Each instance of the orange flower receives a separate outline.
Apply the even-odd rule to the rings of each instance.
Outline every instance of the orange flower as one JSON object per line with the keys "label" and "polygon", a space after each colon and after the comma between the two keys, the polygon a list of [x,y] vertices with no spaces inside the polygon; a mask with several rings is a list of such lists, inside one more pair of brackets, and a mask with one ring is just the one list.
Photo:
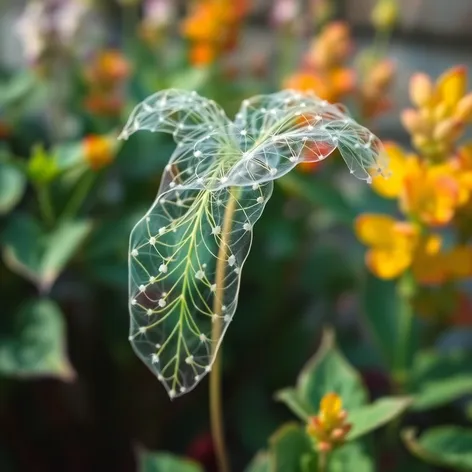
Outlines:
{"label": "orange flower", "polygon": [[190,41],[192,45],[190,60],[194,65],[199,65],[206,64],[213,61],[220,51],[232,49],[236,45],[240,24],[247,12],[249,7],[248,3],[244,0],[237,1],[227,0],[203,0],[195,3],[189,14],[182,23],[181,28],[182,35]]}
{"label": "orange flower", "polygon": [[338,394],[334,393],[327,393],[321,400],[318,415],[310,418],[307,427],[307,434],[315,440],[317,444],[317,449],[321,451],[329,451],[343,443],[352,426],[346,422],[347,417],[347,413],[342,407],[342,400]]}
{"label": "orange flower", "polygon": [[116,151],[115,140],[108,136],[100,135],[89,135],[83,139],[83,154],[85,160],[92,170],[97,171],[110,164],[114,160]]}
{"label": "orange flower", "polygon": [[89,68],[86,72],[86,76],[91,85],[95,87],[107,87],[115,85],[117,82],[121,82],[129,76],[131,68],[128,61],[120,51],[111,49],[99,52]]}
{"label": "orange flower", "polygon": [[118,116],[123,106],[123,102],[121,98],[113,95],[101,92],[93,92],[85,98],[84,105],[85,108],[89,113],[101,116],[113,117]]}

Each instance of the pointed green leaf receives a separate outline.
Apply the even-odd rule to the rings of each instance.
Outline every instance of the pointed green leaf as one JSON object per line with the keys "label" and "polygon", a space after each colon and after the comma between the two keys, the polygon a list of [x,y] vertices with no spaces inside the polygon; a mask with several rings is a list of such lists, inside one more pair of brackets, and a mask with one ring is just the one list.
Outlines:
{"label": "pointed green leaf", "polygon": [[325,331],[320,348],[315,355],[302,370],[297,381],[296,396],[281,393],[277,395],[299,416],[305,414],[312,415],[317,414],[322,397],[329,392],[334,392],[341,396],[344,408],[349,412],[367,403],[367,395],[360,376],[348,362],[335,345],[334,334],[330,331]]}
{"label": "pointed green leaf", "polygon": [[50,300],[35,300],[25,304],[14,317],[6,335],[0,341],[0,374],[19,377],[54,376],[68,381],[76,375],[66,356],[65,331],[63,317],[58,306]]}
{"label": "pointed green leaf", "polygon": [[0,215],[7,213],[19,202],[24,192],[26,184],[26,180],[24,174],[15,166],[7,162],[0,161]]}
{"label": "pointed green leaf", "polygon": [[361,444],[357,442],[350,443],[343,446],[332,454],[329,459],[327,472],[374,472],[374,465],[373,461],[365,451]]}
{"label": "pointed green leaf", "polygon": [[349,412],[349,421],[353,426],[346,440],[351,441],[371,432],[376,429],[384,425],[403,413],[413,401],[410,397],[386,397],[378,400],[373,403],[356,409]]}
{"label": "pointed green leaf", "polygon": [[431,464],[442,467],[454,468],[454,470],[468,472],[472,471],[472,429],[468,429],[456,426],[443,426],[428,430],[421,435],[419,439],[415,437],[415,431],[412,429],[403,430],[402,437],[410,452],[424,461]]}
{"label": "pointed green leaf", "polygon": [[440,352],[432,351],[423,351],[416,356],[413,368],[411,388],[414,393],[414,400],[412,408],[418,411],[437,407],[456,400],[465,395],[472,393],[472,374],[470,370],[472,363],[472,356],[469,351],[457,350],[450,352]]}
{"label": "pointed green leaf", "polygon": [[313,406],[302,398],[300,398],[299,391],[293,388],[286,388],[279,391],[275,394],[275,399],[283,403],[297,416],[303,421],[307,421],[310,415],[313,415]]}
{"label": "pointed green leaf", "polygon": [[[290,423],[281,427],[270,439],[270,450],[271,472],[304,472],[302,468],[302,457],[315,456],[314,447],[310,439],[303,429],[298,425],[294,423]],[[304,463],[308,459],[303,459]]]}
{"label": "pointed green leaf", "polygon": [[245,470],[245,472],[271,472],[270,465],[270,458],[269,454],[265,451],[258,453],[250,463]]}
{"label": "pointed green leaf", "polygon": [[158,453],[145,452],[140,455],[139,466],[139,472],[203,472],[203,468],[198,464],[188,459],[175,456],[171,454],[162,452]]}
{"label": "pointed green leaf", "polygon": [[60,224],[51,233],[45,233],[35,220],[26,215],[16,215],[10,219],[6,228],[1,237],[4,247],[3,254],[6,265],[12,270],[20,274],[34,283],[42,293],[48,292],[61,272],[90,232],[91,228],[91,223],[87,221],[65,221]]}

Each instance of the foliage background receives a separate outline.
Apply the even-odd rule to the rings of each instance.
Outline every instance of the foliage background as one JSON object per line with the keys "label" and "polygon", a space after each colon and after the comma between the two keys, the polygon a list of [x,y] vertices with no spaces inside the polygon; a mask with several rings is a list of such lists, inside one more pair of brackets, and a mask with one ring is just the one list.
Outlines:
{"label": "foliage background", "polygon": [[[328,19],[349,19],[357,49],[373,45],[395,61],[396,74],[389,111],[368,124],[384,139],[395,139],[408,146],[408,136],[400,127],[399,111],[406,106],[408,81],[415,68],[435,76],[457,63],[471,64],[470,37],[432,29],[419,18],[408,26],[410,11],[404,12],[389,45],[383,42],[391,33],[376,34],[370,21],[352,14],[352,2],[313,2],[332,4],[326,18],[302,9],[293,17],[267,18],[272,7],[258,6],[240,18],[236,12],[223,26],[241,33],[238,48],[227,52],[218,30],[211,51],[197,49],[201,42],[181,26],[190,6],[182,4],[168,21],[162,11],[154,18],[139,1],[104,2],[83,2],[89,11],[82,35],[55,37],[41,54],[34,56],[34,23],[27,23],[21,46],[12,40],[5,42],[0,85],[1,202],[0,241],[2,245],[0,343],[0,471],[137,470],[140,450],[162,450],[194,458],[210,470],[216,470],[208,422],[207,387],[204,383],[189,395],[170,403],[164,389],[132,352],[128,342],[127,248],[129,231],[155,197],[160,176],[174,144],[161,135],[140,133],[122,147],[115,142],[116,134],[133,105],[155,90],[170,87],[193,89],[220,102],[231,115],[244,97],[278,90],[301,66],[307,46]],[[337,160],[320,169],[304,169],[281,181],[256,229],[252,252],[245,266],[238,311],[224,342],[224,396],[227,437],[235,470],[242,470],[282,422],[294,418],[284,405],[273,400],[274,392],[295,383],[298,372],[319,346],[323,325],[335,326],[339,347],[361,374],[372,399],[397,392],[388,355],[398,344],[409,345],[405,369],[413,374],[401,393],[411,394],[421,390],[420,347],[438,362],[423,375],[442,384],[460,376],[461,387],[444,401],[431,401],[435,409],[408,412],[401,424],[422,430],[445,423],[470,427],[472,323],[470,304],[459,324],[448,307],[443,318],[414,317],[414,329],[395,337],[397,295],[393,284],[375,279],[364,266],[364,248],[357,242],[353,229],[354,217],[368,211],[397,212],[394,204],[375,195],[368,187],[351,180]],[[399,458],[410,457],[399,443],[381,440],[374,455],[378,470],[407,470]],[[2,35],[18,27],[19,4],[7,1],[2,7]],[[97,58],[102,50],[119,52],[101,61]],[[420,463],[411,458],[408,467],[419,471]],[[451,2],[451,9],[463,8],[463,2]],[[200,61],[210,51],[216,59]],[[346,68],[354,67],[351,53]],[[60,221],[63,210],[71,217]]]}

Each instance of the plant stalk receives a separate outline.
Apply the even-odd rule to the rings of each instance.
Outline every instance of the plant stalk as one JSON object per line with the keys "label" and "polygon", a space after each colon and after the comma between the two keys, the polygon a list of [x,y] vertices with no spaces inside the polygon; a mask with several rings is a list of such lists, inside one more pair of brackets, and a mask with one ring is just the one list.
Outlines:
{"label": "plant stalk", "polygon": [[[209,393],[211,432],[217,459],[219,472],[230,472],[230,468],[224,434],[224,423],[222,407],[221,362],[221,347],[215,358],[210,375]],[[237,199],[230,189],[230,197],[225,211],[221,238],[216,267],[216,291],[213,306],[213,310],[218,316],[212,326],[212,354],[214,354],[218,341],[221,337],[223,326],[223,321],[222,311],[224,292],[224,283],[227,254],[232,223]]]}
{"label": "plant stalk", "polygon": [[47,183],[37,185],[37,195],[40,213],[47,226],[52,227],[54,224],[55,217],[54,212],[54,208],[52,203],[48,185]]}
{"label": "plant stalk", "polygon": [[318,456],[318,463],[317,472],[326,472],[327,470],[327,465],[328,453],[325,451],[319,451]]}

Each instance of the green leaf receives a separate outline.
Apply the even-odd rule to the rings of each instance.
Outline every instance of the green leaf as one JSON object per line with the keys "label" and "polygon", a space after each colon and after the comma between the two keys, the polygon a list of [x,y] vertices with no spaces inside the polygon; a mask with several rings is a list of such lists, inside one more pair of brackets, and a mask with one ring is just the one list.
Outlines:
{"label": "green leaf", "polygon": [[417,355],[413,368],[411,389],[414,393],[414,400],[412,408],[418,411],[437,407],[451,402],[459,398],[472,392],[472,374],[470,370],[472,363],[472,355],[470,351],[460,350],[443,353],[431,350],[422,352]]}
{"label": "green leaf", "polygon": [[19,377],[54,376],[66,380],[70,380],[74,377],[75,373],[66,356],[65,337],[65,330],[63,316],[59,308],[54,302],[45,299],[31,301],[25,304],[14,317],[6,335],[0,341],[0,374]]}
{"label": "green leaf", "polygon": [[25,190],[26,180],[24,174],[15,166],[7,162],[0,161],[0,215],[8,213],[20,200]]}
{"label": "green leaf", "polygon": [[318,351],[302,370],[297,381],[296,395],[286,390],[278,393],[277,398],[286,403],[289,408],[302,419],[306,420],[306,416],[317,414],[322,397],[326,394],[332,392],[337,393],[342,399],[344,408],[349,412],[367,404],[367,395],[360,376],[348,362],[335,345],[334,333],[327,329],[324,333],[321,345]]}
{"label": "green leaf", "polygon": [[28,161],[28,165],[27,169],[30,177],[33,181],[39,184],[45,184],[50,182],[56,178],[60,174],[61,170],[58,165],[55,156],[47,151],[40,145],[36,145],[33,149],[32,153]]}
{"label": "green leaf", "polygon": [[311,404],[310,404],[300,397],[298,390],[291,388],[286,388],[279,391],[275,393],[275,399],[283,403],[297,416],[303,421],[307,421],[310,415],[312,415],[315,413]]}
{"label": "green leaf", "polygon": [[339,189],[335,188],[333,184],[317,176],[304,175],[293,171],[277,181],[280,186],[287,192],[317,207],[321,207],[326,209],[339,221],[350,225],[356,216],[356,211],[343,196]]}
{"label": "green leaf", "polygon": [[374,464],[372,460],[359,442],[353,442],[355,443],[350,443],[343,446],[332,454],[328,462],[328,472],[374,472]]}
{"label": "green leaf", "polygon": [[[302,457],[315,456],[314,447],[310,439],[301,427],[297,424],[293,423],[289,423],[281,427],[269,440],[270,446],[270,452],[271,472],[304,472],[302,466]],[[303,459],[304,463],[308,459]]]}
{"label": "green leaf", "polygon": [[408,301],[399,296],[400,284],[392,281],[382,281],[371,274],[367,273],[362,289],[363,311],[370,329],[388,367],[394,370],[394,374],[402,377],[410,370],[418,344],[418,320],[413,315]]}
{"label": "green leaf", "polygon": [[404,412],[412,402],[411,397],[386,397],[378,400],[371,404],[349,411],[348,421],[352,424],[353,427],[346,440],[351,441],[371,432],[387,423]]}
{"label": "green leaf", "polygon": [[417,439],[414,429],[407,429],[402,432],[402,437],[410,452],[424,461],[437,466],[451,468],[462,471],[472,471],[472,429],[468,429],[456,426],[443,426],[428,430]]}
{"label": "green leaf", "polygon": [[33,282],[43,294],[48,292],[66,265],[83,242],[91,230],[91,223],[87,221],[65,221],[61,223],[50,233],[45,233],[35,220],[26,215],[18,215],[10,218],[7,226],[1,236],[1,241],[4,246],[3,255],[5,263],[10,269]]}
{"label": "green leaf", "polygon": [[139,472],[203,472],[203,468],[198,464],[188,459],[179,457],[166,453],[154,453],[146,452],[141,454],[140,453],[139,468]]}
{"label": "green leaf", "polygon": [[245,472],[271,472],[270,466],[271,464],[269,455],[266,451],[262,451],[257,454],[250,463],[245,470]]}
{"label": "green leaf", "polygon": [[35,86],[37,84],[37,80],[34,74],[29,71],[25,72],[21,72],[12,77],[8,82],[0,83],[0,108],[8,107],[27,96]]}

